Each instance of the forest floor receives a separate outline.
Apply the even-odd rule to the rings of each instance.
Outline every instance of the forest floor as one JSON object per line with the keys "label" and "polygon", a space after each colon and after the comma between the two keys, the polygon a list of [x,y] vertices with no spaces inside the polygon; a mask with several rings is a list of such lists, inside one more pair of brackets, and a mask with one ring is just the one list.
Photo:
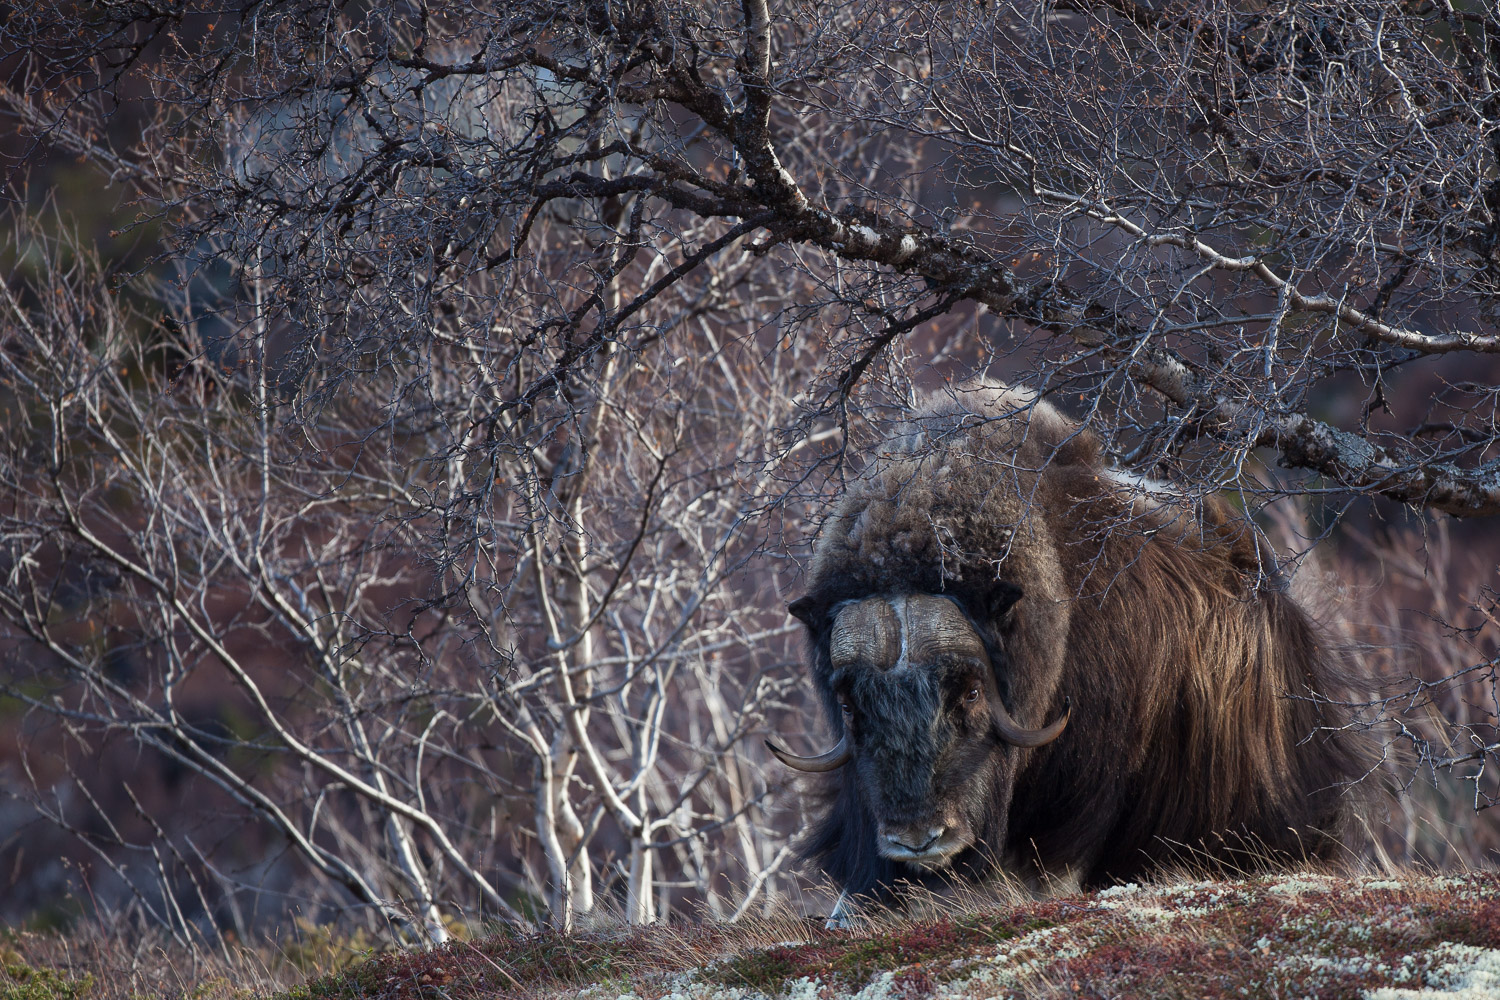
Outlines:
{"label": "forest floor", "polygon": [[1233,881],[1192,881],[1134,885],[982,909],[958,907],[917,917],[885,914],[859,920],[852,929],[828,931],[817,921],[786,916],[735,926],[705,924],[577,934],[500,935],[455,943],[430,951],[376,953],[287,989],[246,988],[221,975],[197,984],[179,970],[177,988],[163,980],[122,991],[118,970],[42,966],[22,937],[0,947],[0,1000],[106,1000],[111,997],[172,996],[196,1000],[273,994],[284,1000],[552,1000],[558,998],[657,1000],[898,1000],[902,998],[1329,998],[1500,998],[1500,873],[1472,873],[1389,877],[1285,874]]}

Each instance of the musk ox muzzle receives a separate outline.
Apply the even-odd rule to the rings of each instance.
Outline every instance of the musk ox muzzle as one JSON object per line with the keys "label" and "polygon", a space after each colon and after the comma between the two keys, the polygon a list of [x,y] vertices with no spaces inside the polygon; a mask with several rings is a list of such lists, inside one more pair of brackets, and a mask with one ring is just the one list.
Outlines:
{"label": "musk ox muzzle", "polygon": [[876,847],[883,856],[923,867],[937,867],[974,841],[974,827],[984,807],[980,774],[999,745],[1034,749],[1056,740],[1068,724],[1068,711],[1040,730],[1019,725],[1001,698],[992,660],[977,629],[953,600],[929,594],[866,598],[840,607],[829,632],[829,675],[839,708],[841,736],[832,750],[810,757],[796,756],[767,741],[769,750],[786,765],[800,771],[825,772],[856,762],[860,787],[878,825]]}

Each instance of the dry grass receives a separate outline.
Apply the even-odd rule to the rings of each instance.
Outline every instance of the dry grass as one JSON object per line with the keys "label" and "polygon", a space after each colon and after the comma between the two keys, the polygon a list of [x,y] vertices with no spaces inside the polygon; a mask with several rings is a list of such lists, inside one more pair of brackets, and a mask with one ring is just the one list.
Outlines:
{"label": "dry grass", "polygon": [[1325,998],[1367,996],[1388,1000],[1445,990],[1476,998],[1500,987],[1500,875],[1490,872],[1383,875],[1306,871],[1224,881],[1170,880],[1036,900],[1005,889],[925,899],[915,912],[867,911],[851,930],[826,931],[819,922],[785,912],[737,926],[707,923],[590,932],[573,936],[503,934],[429,950],[360,955],[331,941],[198,955],[163,944],[130,944],[104,933],[17,936],[8,947],[0,1000],[104,1000],[118,997],[225,998],[277,994],[284,1000],[555,1000],[575,996],[645,1000],[804,1000],[1035,997]]}
{"label": "dry grass", "polygon": [[198,1000],[239,1000],[251,996],[268,996],[292,990],[309,979],[325,976],[372,958],[374,951],[365,935],[342,935],[300,921],[278,940],[247,944],[229,938],[211,945],[182,942],[156,930],[125,921],[80,920],[63,932],[0,931],[0,1000],[137,1000],[164,997]]}

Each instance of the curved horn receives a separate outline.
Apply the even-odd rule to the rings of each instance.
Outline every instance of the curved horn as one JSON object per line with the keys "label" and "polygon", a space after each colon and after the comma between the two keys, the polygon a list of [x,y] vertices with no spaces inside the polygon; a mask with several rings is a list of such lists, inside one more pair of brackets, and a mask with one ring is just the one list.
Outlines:
{"label": "curved horn", "polygon": [[1065,698],[1063,715],[1042,729],[1032,729],[1024,728],[1014,721],[1002,705],[991,703],[992,725],[995,733],[1004,742],[1020,748],[1036,748],[1046,745],[1058,738],[1067,726],[1071,711],[1070,698]]}
{"label": "curved horn", "polygon": [[780,748],[769,740],[765,740],[765,745],[775,757],[788,767],[805,772],[824,772],[836,769],[848,762],[853,755],[848,736],[845,734],[832,749],[820,755],[805,757],[792,754]]}

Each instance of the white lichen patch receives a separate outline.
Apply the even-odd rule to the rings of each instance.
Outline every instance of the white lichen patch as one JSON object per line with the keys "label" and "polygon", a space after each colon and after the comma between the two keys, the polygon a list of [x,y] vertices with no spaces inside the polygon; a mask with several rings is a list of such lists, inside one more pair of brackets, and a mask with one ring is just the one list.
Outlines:
{"label": "white lichen patch", "polygon": [[1377,976],[1393,983],[1409,982],[1415,979],[1415,971],[1409,968],[1393,967],[1375,957],[1356,954],[1343,956],[1301,955],[1288,956],[1279,963],[1280,970],[1296,973],[1295,980],[1305,988],[1319,989],[1324,987],[1336,985],[1339,980],[1348,976]]}
{"label": "white lichen patch", "polygon": [[850,997],[850,1000],[891,1000],[894,994],[895,976],[894,972],[884,972]]}
{"label": "white lichen patch", "polygon": [[819,981],[805,977],[801,977],[789,984],[785,994],[786,1000],[819,1000],[823,986]]}
{"label": "white lichen patch", "polygon": [[1309,892],[1318,892],[1323,893],[1329,891],[1333,884],[1333,879],[1327,876],[1307,875],[1300,875],[1280,878],[1269,882],[1265,887],[1268,891],[1283,895],[1299,895]]}
{"label": "white lichen patch", "polygon": [[1095,895],[1095,899],[1101,901],[1118,899],[1124,897],[1140,896],[1143,892],[1142,887],[1136,883],[1133,882],[1112,886],[1099,890]]}
{"label": "white lichen patch", "polygon": [[1186,896],[1218,888],[1222,888],[1225,883],[1221,883],[1205,880],[1183,882],[1159,887],[1156,892],[1163,897],[1168,898]]}
{"label": "white lichen patch", "polygon": [[1401,909],[1394,912],[1378,912],[1356,917],[1344,925],[1344,935],[1352,941],[1363,942],[1372,942],[1377,934],[1386,936],[1406,934],[1411,935],[1419,933],[1421,929],[1420,923],[1410,909]]}
{"label": "white lichen patch", "polygon": [[1381,988],[1364,993],[1366,1000],[1478,1000],[1492,1000],[1500,996],[1500,950],[1480,948],[1467,945],[1445,942],[1426,952],[1424,956],[1430,963],[1423,988]]}
{"label": "white lichen patch", "polygon": [[977,957],[970,965],[976,970],[969,975],[943,985],[936,994],[944,1000],[973,997],[993,997],[1021,990],[1037,982],[1050,966],[1087,953],[1087,942],[1076,940],[1069,927],[1050,927],[1035,930],[1008,941],[1001,942],[990,955]]}
{"label": "white lichen patch", "polygon": [[1185,918],[1185,914],[1179,910],[1169,910],[1158,906],[1142,905],[1134,905],[1129,907],[1123,908],[1119,911],[1122,916],[1135,924],[1143,926],[1158,926],[1165,927],[1179,922]]}
{"label": "white lichen patch", "polygon": [[[675,975],[665,986],[666,991],[657,995],[654,990],[651,996],[659,996],[659,1000],[771,1000],[758,991],[742,988],[711,986],[695,981],[691,974]],[[602,986],[577,994],[582,1000],[641,1000],[635,993],[620,993],[607,987]],[[815,1000],[816,994],[805,1000]]]}
{"label": "white lichen patch", "polygon": [[1458,898],[1464,900],[1486,900],[1500,897],[1500,884],[1492,876],[1486,877],[1483,873],[1471,872],[1431,879],[1429,883],[1431,887],[1438,890],[1452,893]]}

